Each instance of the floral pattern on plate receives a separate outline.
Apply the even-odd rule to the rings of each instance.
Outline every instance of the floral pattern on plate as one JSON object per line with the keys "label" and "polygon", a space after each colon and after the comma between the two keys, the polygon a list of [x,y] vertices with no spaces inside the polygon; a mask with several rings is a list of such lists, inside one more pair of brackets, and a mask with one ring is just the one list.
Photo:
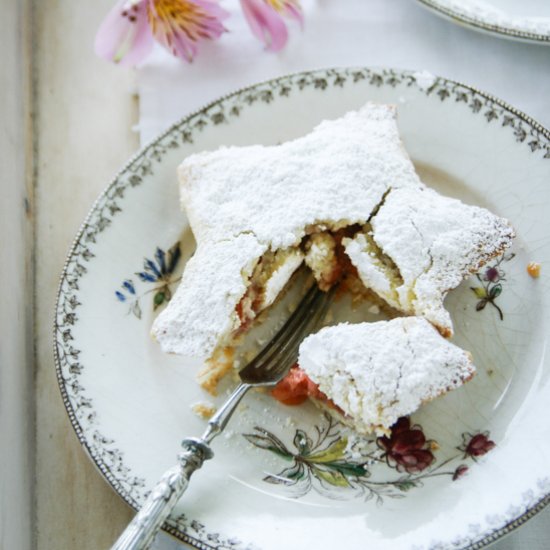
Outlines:
{"label": "floral pattern on plate", "polygon": [[[375,438],[359,437],[353,434],[326,412],[323,425],[315,425],[312,436],[301,429],[296,429],[292,444],[295,450],[291,449],[269,430],[256,426],[255,433],[242,434],[254,446],[268,451],[291,464],[276,474],[268,474],[262,479],[267,483],[289,487],[291,497],[298,498],[313,490],[329,497],[339,499],[349,497],[368,500],[375,499],[378,504],[382,504],[384,497],[401,498],[410,490],[422,486],[427,479],[439,476],[447,476],[456,481],[468,472],[469,467],[462,463],[449,468],[453,463],[466,458],[478,459],[495,447],[495,443],[489,439],[489,431],[472,434],[462,433],[462,444],[455,449],[462,452],[437,464],[435,453],[439,447],[436,441],[427,439],[421,426],[411,424],[410,418],[402,417],[392,426],[390,435]],[[383,463],[401,475],[394,479],[372,479],[372,466]]]}
{"label": "floral pattern on plate", "polygon": [[181,257],[181,250],[179,241],[166,251],[157,246],[154,256],[154,260],[145,257],[143,265],[143,271],[135,272],[140,282],[154,284],[154,287],[138,294],[133,279],[128,279],[124,280],[119,290],[115,290],[115,295],[119,302],[127,304],[129,307],[128,312],[132,314],[140,320],[142,316],[142,311],[140,303],[141,298],[145,295],[154,292],[153,299],[153,311],[162,305],[168,303],[172,297],[172,288],[180,279],[173,276]]}
{"label": "floral pattern on plate", "polygon": [[504,320],[504,314],[501,308],[497,305],[496,300],[502,293],[503,289],[502,283],[506,281],[506,275],[500,264],[504,262],[508,262],[515,257],[515,253],[503,254],[498,260],[497,260],[484,267],[482,271],[476,274],[477,281],[480,283],[480,286],[470,287],[478,299],[476,306],[476,311],[482,311],[488,303],[497,311],[501,321]]}

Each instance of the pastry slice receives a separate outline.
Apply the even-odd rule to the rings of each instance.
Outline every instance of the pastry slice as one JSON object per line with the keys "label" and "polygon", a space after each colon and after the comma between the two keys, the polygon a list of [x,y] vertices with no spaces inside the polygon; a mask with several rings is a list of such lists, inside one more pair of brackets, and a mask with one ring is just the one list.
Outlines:
{"label": "pastry slice", "polygon": [[345,250],[364,285],[373,290],[394,308],[406,314],[424,317],[434,324],[444,336],[452,336],[452,322],[449,314],[445,309],[443,303],[448,291],[458,286],[466,276],[476,272],[490,259],[500,254],[509,247],[515,232],[506,220],[495,215],[483,208],[467,205],[458,200],[443,196],[426,187],[390,190],[377,211],[363,228],[351,238],[342,240]]}
{"label": "pastry slice", "polygon": [[315,400],[321,394],[321,404],[331,403],[327,409],[349,424],[359,433],[388,433],[389,429],[400,417],[409,415],[418,409],[420,405],[462,385],[474,376],[475,370],[469,354],[443,338],[429,322],[420,317],[405,317],[376,323],[344,324],[325,328],[304,340],[300,347],[298,364],[318,389],[318,393],[310,392]]}

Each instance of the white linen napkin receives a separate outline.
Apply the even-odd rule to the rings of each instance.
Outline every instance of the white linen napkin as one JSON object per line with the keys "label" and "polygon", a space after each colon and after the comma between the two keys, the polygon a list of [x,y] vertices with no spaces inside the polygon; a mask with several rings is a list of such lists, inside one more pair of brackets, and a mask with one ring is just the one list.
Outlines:
{"label": "white linen napkin", "polygon": [[[518,43],[481,34],[446,21],[430,13],[413,0],[301,0],[306,15],[303,32],[295,22],[289,22],[290,40],[285,49],[277,55],[266,51],[250,32],[236,0],[224,0],[222,4],[233,14],[226,24],[230,32],[214,43],[205,44],[191,65],[174,58],[159,47],[138,71],[138,89],[140,101],[139,128],[141,143],[145,144],[175,121],[220,96],[252,83],[296,71],[334,66],[385,66],[403,69],[426,70],[434,74],[465,82],[507,101],[548,127],[550,123],[550,47]],[[550,534],[550,510],[546,510],[521,530],[494,545],[495,550],[546,549]],[[164,535],[159,535],[154,548],[158,550],[175,550],[184,546]]]}
{"label": "white linen napkin", "polygon": [[224,0],[223,4],[233,16],[225,22],[229,32],[216,42],[204,44],[194,62],[189,64],[172,57],[159,47],[138,71],[138,87],[140,102],[139,132],[143,145],[176,120],[222,95],[252,83],[296,71],[336,66],[385,66],[403,69],[423,70],[470,84],[505,100],[533,117],[546,126],[550,126],[550,47],[519,43],[486,35],[455,25],[436,16],[413,0],[303,0],[305,23],[303,31],[292,20],[289,24],[291,37],[285,49],[276,54],[265,51],[263,45],[251,35],[236,0]]}

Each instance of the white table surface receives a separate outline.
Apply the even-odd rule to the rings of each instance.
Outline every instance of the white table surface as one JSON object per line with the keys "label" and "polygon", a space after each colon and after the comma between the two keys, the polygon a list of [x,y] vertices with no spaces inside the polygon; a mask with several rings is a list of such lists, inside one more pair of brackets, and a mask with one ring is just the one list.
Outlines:
{"label": "white table surface", "polygon": [[[227,0],[224,4],[234,15],[227,23],[230,32],[217,43],[206,45],[192,65],[186,65],[157,49],[138,72],[138,90],[140,97],[139,136],[143,145],[176,120],[222,95],[252,83],[296,71],[335,66],[365,65],[424,70],[472,85],[507,101],[545,125],[550,127],[550,47],[531,45],[493,38],[450,23],[432,14],[412,0],[303,0],[306,22],[303,32],[291,24],[291,38],[286,49],[277,54],[267,53],[248,31],[235,0]],[[493,545],[497,550],[547,550],[550,546],[550,510],[545,510],[525,527]],[[155,546],[156,550],[175,550],[183,546],[167,537],[160,536]]]}

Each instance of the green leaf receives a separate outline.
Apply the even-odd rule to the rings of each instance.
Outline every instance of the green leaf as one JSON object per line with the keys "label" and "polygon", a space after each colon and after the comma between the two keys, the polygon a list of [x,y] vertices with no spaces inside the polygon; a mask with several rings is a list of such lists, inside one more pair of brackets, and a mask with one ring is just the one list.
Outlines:
{"label": "green leaf", "polygon": [[313,474],[317,477],[321,479],[334,486],[347,487],[350,485],[348,481],[344,475],[340,472],[336,471],[329,471],[323,470],[319,468],[313,468]]}
{"label": "green leaf", "polygon": [[344,476],[363,477],[370,477],[370,472],[364,468],[364,466],[360,464],[352,463],[334,462],[336,463],[324,463],[324,465],[332,470],[340,471]]}
{"label": "green leaf", "polygon": [[483,299],[479,301],[476,306],[476,311],[480,311],[484,309],[488,301],[486,300],[488,299]]}
{"label": "green leaf", "polygon": [[289,460],[293,458],[293,456],[279,440],[273,436],[269,432],[265,432],[265,435],[249,434],[242,434],[246,439],[255,446],[272,452],[277,455]]}
{"label": "green leaf", "polygon": [[415,487],[416,487],[416,483],[413,481],[401,481],[401,482],[397,484],[397,488],[401,491],[409,491]]}
{"label": "green leaf", "polygon": [[312,441],[303,430],[297,429],[293,442],[300,455],[307,455],[311,450]]}
{"label": "green leaf", "polygon": [[287,478],[296,482],[304,478],[305,476],[305,465],[301,462],[295,462],[292,466],[282,471],[279,475],[280,477]]}
{"label": "green leaf", "polygon": [[498,297],[502,292],[502,285],[500,284],[498,284],[491,288],[491,289],[489,293],[489,297],[492,299],[494,299]]}
{"label": "green leaf", "polygon": [[308,462],[319,463],[335,462],[344,457],[344,452],[348,444],[348,440],[347,437],[342,437],[325,450],[318,453],[312,455],[308,457]]}
{"label": "green leaf", "polygon": [[416,483],[414,481],[408,480],[404,480],[396,483],[396,487],[400,490],[404,492],[408,491],[413,488],[416,487]]}
{"label": "green leaf", "polygon": [[481,287],[471,287],[471,289],[479,299],[483,299],[487,297],[487,292],[485,288]]}
{"label": "green leaf", "polygon": [[154,296],[154,310],[155,310],[161,305],[162,305],[165,300],[165,295],[163,291],[162,290],[157,292]]}

